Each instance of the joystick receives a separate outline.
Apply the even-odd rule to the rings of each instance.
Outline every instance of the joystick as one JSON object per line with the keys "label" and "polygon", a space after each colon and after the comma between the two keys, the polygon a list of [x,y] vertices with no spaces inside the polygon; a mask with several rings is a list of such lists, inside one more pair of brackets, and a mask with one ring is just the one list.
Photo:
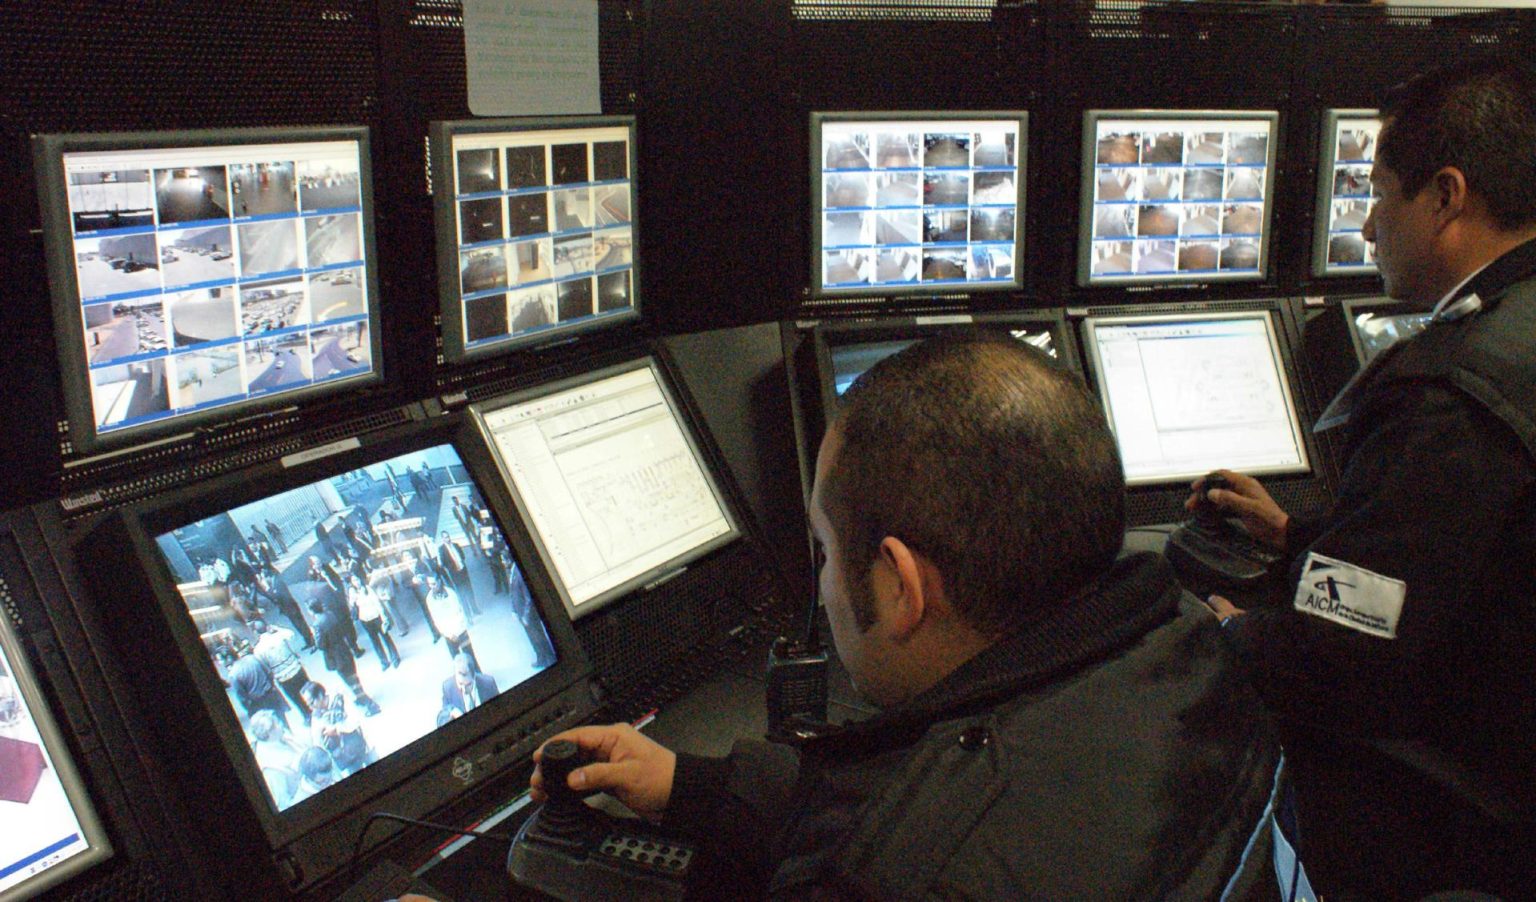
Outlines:
{"label": "joystick", "polygon": [[1282,560],[1279,554],[1259,546],[1239,524],[1228,519],[1224,511],[1210,500],[1208,494],[1213,489],[1233,490],[1231,481],[1221,473],[1211,472],[1205,476],[1188,521],[1171,533],[1164,554],[1188,589],[1200,595],[1213,591],[1230,591],[1254,586],[1269,577],[1272,568]]}
{"label": "joystick", "polygon": [[664,836],[637,820],[616,818],[585,805],[582,794],[568,787],[568,774],[591,761],[573,741],[557,740],[545,744],[540,764],[547,801],[529,817],[515,837],[508,859],[508,874],[516,884],[564,900],[624,899],[657,902],[681,900],[694,849]]}
{"label": "joystick", "polygon": [[1214,489],[1231,490],[1232,485],[1229,479],[1220,473],[1213,471],[1204,477],[1203,485],[1195,504],[1193,515],[1194,519],[1209,528],[1218,528],[1224,516],[1220,508],[1209,499],[1209,492]]}

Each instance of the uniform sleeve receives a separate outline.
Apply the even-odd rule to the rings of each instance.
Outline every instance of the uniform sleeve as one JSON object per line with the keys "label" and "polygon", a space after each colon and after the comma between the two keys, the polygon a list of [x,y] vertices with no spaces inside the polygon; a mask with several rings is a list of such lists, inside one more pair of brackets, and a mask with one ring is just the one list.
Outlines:
{"label": "uniform sleeve", "polygon": [[1413,733],[1454,699],[1444,680],[1479,650],[1469,639],[1479,618],[1495,618],[1510,601],[1481,592],[1482,577],[1501,565],[1496,559],[1504,532],[1523,520],[1519,508],[1532,497],[1532,463],[1510,428],[1450,387],[1420,383],[1395,388],[1363,431],[1348,464],[1336,506],[1291,567],[1292,596],[1310,551],[1407,584],[1395,638],[1381,638],[1298,609],[1290,599],[1280,609],[1254,610],[1235,623],[1232,633],[1240,658],[1271,707],[1289,720],[1358,734]]}
{"label": "uniform sleeve", "polygon": [[705,848],[713,857],[732,861],[737,868],[765,876],[771,871],[774,840],[788,820],[800,762],[798,751],[780,744],[744,740],[737,742],[727,758],[711,758],[678,754],[672,794],[662,825]]}

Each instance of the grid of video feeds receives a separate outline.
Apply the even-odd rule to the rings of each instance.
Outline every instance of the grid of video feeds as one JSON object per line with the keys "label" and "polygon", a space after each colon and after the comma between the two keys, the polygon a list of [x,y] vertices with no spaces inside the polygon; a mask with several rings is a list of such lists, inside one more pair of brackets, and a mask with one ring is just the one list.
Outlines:
{"label": "grid of video feeds", "polygon": [[452,135],[457,236],[458,255],[457,276],[466,349],[480,348],[634,308],[634,197],[630,158],[631,129],[628,124],[530,131],[466,132]]}
{"label": "grid of video feeds", "polygon": [[77,286],[97,434],[372,373],[359,142],[340,141],[68,153],[63,158]]}
{"label": "grid of video feeds", "polygon": [[1325,171],[1331,174],[1331,188],[1326,196],[1326,250],[1322,274],[1362,274],[1376,271],[1374,248],[1362,238],[1362,227],[1376,200],[1371,178],[1380,126],[1379,118],[1367,116],[1340,116],[1331,120],[1332,156]]}
{"label": "grid of video feeds", "polygon": [[1084,210],[1089,238],[1086,283],[1260,277],[1264,258],[1266,202],[1272,188],[1269,164],[1273,127],[1271,118],[1127,118],[1091,115],[1093,142],[1084,193],[1092,198]]}
{"label": "grid of video feeds", "polygon": [[814,206],[819,229],[818,266],[821,290],[833,292],[1017,285],[1021,281],[1018,236],[1021,220],[1023,113],[996,119],[898,119],[820,120],[819,177]]}

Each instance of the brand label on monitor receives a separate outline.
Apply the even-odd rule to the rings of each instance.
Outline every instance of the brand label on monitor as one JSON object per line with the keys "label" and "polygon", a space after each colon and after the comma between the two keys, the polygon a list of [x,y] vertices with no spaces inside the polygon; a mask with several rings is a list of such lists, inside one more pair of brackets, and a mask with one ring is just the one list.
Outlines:
{"label": "brand label on monitor", "polygon": [[1394,639],[1406,592],[1406,583],[1365,569],[1356,565],[1312,552],[1305,562],[1293,606],[1298,610],[1380,638]]}

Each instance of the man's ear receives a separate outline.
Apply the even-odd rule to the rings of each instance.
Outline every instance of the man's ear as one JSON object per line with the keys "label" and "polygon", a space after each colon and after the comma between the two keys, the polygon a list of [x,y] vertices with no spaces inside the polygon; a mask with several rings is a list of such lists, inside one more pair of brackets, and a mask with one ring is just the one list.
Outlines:
{"label": "man's ear", "polygon": [[1426,189],[1434,192],[1434,213],[1439,224],[1443,227],[1465,213],[1469,202],[1468,188],[1465,174],[1458,168],[1451,166],[1445,166],[1435,173]]}
{"label": "man's ear", "polygon": [[922,622],[935,598],[932,563],[895,536],[886,536],[879,547],[874,585],[879,617],[894,640],[901,641],[913,634]]}

